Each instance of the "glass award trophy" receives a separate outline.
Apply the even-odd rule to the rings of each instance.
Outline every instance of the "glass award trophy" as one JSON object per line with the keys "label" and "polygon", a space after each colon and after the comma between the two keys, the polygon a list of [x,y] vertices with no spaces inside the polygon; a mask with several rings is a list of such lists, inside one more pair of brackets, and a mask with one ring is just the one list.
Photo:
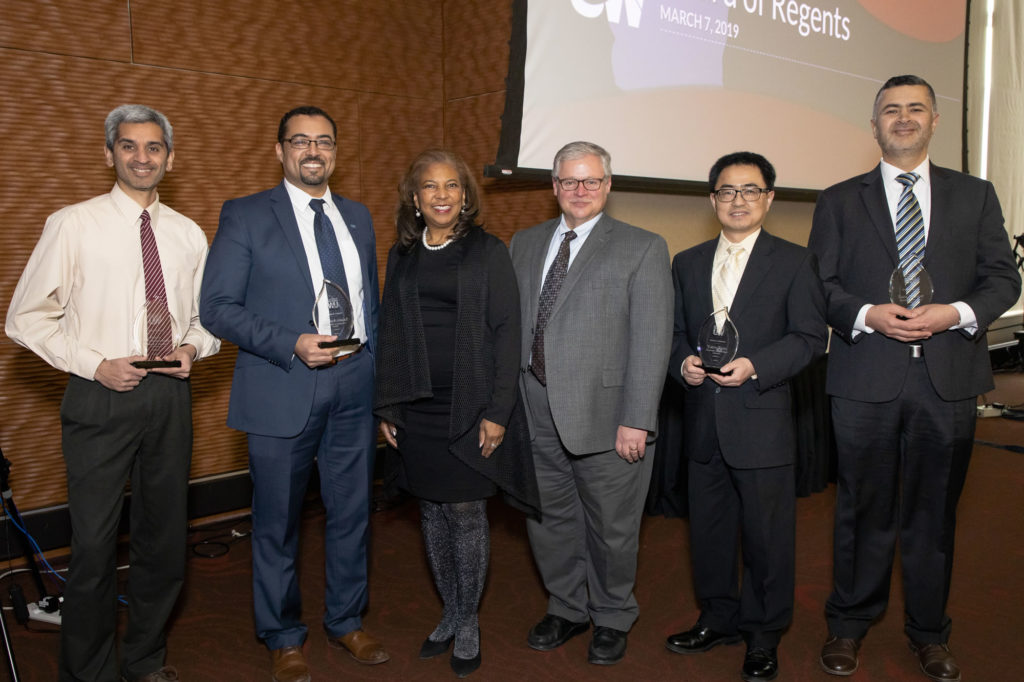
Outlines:
{"label": "glass award trophy", "polygon": [[724,307],[709,315],[699,330],[697,351],[705,372],[711,374],[722,374],[721,367],[732,361],[735,357],[738,350],[739,336],[738,331],[728,314],[728,307]]}
{"label": "glass award trophy", "polygon": [[338,336],[336,340],[319,342],[318,347],[325,348],[354,349],[360,345],[360,340],[352,337],[354,329],[352,305],[346,292],[337,284],[329,280],[324,279],[313,306],[312,313],[313,323],[319,334]]}
{"label": "glass award trophy", "polygon": [[[176,367],[180,367],[182,363],[178,360],[162,360],[154,358],[148,353],[148,327],[151,314],[171,316],[166,306],[154,306],[148,299],[136,314],[132,326],[132,334],[130,355],[146,355],[148,359],[131,362],[136,368],[145,369]],[[173,317],[170,321],[171,331],[171,348],[177,348],[180,342],[178,335],[174,329]]]}
{"label": "glass award trophy", "polygon": [[895,269],[890,277],[889,290],[890,302],[908,309],[912,309],[932,302],[934,291],[932,279],[917,257],[910,257]]}

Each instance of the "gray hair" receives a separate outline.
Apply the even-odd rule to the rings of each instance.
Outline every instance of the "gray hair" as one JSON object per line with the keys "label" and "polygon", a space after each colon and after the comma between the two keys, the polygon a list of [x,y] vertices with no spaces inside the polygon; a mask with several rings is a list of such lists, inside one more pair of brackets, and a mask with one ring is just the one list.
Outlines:
{"label": "gray hair", "polygon": [[120,125],[126,123],[155,123],[162,129],[164,142],[169,152],[173,149],[173,129],[166,116],[162,113],[147,106],[135,104],[124,104],[113,109],[106,118],[105,127],[106,147],[112,151],[117,138]]}
{"label": "gray hair", "polygon": [[604,148],[594,143],[583,141],[575,141],[567,144],[558,151],[555,156],[552,171],[552,177],[557,179],[559,166],[564,162],[579,159],[591,155],[599,157],[602,163],[603,169],[606,176],[612,176],[611,165],[611,156]]}

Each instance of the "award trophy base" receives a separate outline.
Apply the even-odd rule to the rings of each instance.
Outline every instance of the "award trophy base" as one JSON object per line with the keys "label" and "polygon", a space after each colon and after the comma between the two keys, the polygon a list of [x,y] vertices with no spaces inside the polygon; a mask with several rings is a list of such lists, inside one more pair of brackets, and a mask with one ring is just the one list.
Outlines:
{"label": "award trophy base", "polygon": [[718,367],[712,367],[704,366],[702,368],[706,374],[713,374],[723,376],[728,376],[732,374],[732,371],[724,372]]}
{"label": "award trophy base", "polygon": [[317,343],[319,348],[339,348],[345,350],[354,349],[361,345],[361,341],[357,338],[352,338],[348,339],[338,339],[334,341],[325,341]]}
{"label": "award trophy base", "polygon": [[178,360],[141,360],[130,363],[135,367],[141,369],[166,368],[181,367],[181,362]]}

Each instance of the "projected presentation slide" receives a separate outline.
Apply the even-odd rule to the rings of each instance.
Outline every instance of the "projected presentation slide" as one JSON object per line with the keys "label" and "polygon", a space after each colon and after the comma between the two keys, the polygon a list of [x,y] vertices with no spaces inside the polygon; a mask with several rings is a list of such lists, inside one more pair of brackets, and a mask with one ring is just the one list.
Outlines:
{"label": "projected presentation slide", "polygon": [[966,0],[530,0],[526,20],[526,48],[518,167],[548,169],[555,151],[568,140],[589,139],[611,151],[615,174],[706,182],[708,167],[722,154],[739,150],[760,151],[777,166],[780,187],[819,189],[875,166],[880,155],[869,128],[873,98],[882,82],[892,75],[917,74],[936,88],[941,123],[931,146],[933,162],[961,168]]}

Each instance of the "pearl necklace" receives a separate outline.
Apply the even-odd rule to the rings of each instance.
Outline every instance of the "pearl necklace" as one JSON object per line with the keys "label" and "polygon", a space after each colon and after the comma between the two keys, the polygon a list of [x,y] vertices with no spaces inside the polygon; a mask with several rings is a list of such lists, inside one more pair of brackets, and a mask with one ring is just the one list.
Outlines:
{"label": "pearl necklace", "polygon": [[430,245],[427,240],[427,236],[428,228],[425,227],[422,233],[422,242],[424,247],[429,250],[434,251],[438,251],[446,247],[454,241],[450,235],[444,243],[437,245]]}

